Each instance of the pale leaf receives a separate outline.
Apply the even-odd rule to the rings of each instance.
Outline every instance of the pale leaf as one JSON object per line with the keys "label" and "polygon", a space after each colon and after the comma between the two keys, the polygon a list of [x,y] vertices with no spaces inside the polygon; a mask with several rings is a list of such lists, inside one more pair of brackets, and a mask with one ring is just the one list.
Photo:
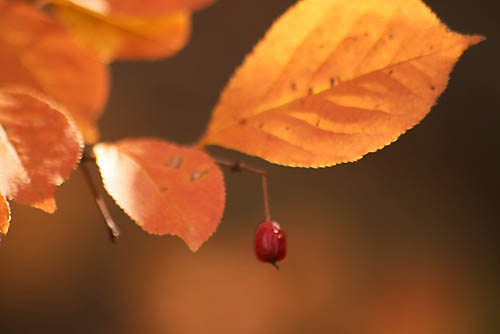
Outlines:
{"label": "pale leaf", "polygon": [[97,53],[101,59],[108,62],[117,59],[156,59],[170,56],[182,49],[186,43],[190,34],[191,24],[191,11],[211,3],[207,0],[175,1],[134,0],[122,1],[107,1],[103,0],[95,1],[52,0],[52,9],[57,18],[79,37],[82,42]]}
{"label": "pale leaf", "polygon": [[158,16],[158,13],[163,13],[179,11],[192,11],[201,9],[213,3],[216,0],[107,0],[109,11],[111,11],[117,15],[132,15],[146,17],[151,17]]}
{"label": "pale leaf", "polygon": [[147,232],[160,235],[170,234],[180,236],[193,252],[215,232],[223,213],[225,198],[225,191],[222,173],[212,159],[204,152],[195,148],[178,146],[165,141],[150,139],[129,139],[113,143],[103,143],[95,146],[94,151],[106,190],[133,220]]}

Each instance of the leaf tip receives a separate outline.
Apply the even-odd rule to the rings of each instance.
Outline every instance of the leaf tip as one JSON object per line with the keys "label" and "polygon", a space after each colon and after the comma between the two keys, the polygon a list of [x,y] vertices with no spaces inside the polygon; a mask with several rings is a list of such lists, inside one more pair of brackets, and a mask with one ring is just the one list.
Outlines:
{"label": "leaf tip", "polygon": [[33,204],[33,208],[34,207],[43,211],[47,213],[52,214],[57,210],[57,207],[55,199],[52,197],[44,199],[44,200],[37,203]]}
{"label": "leaf tip", "polygon": [[8,232],[10,226],[11,214],[10,207],[8,202],[4,196],[0,193],[0,215],[1,213],[0,220],[0,235],[6,235]]}
{"label": "leaf tip", "polygon": [[192,253],[196,253],[200,248],[203,243],[197,243],[195,244],[186,242],[186,243],[188,247],[191,251]]}
{"label": "leaf tip", "polygon": [[0,225],[0,235],[6,235],[8,232],[10,225],[9,220],[10,222],[10,216],[9,216],[7,221],[6,221]]}
{"label": "leaf tip", "polygon": [[486,40],[487,39],[486,36],[481,35],[477,34],[475,35],[471,35],[467,36],[468,38],[468,45],[471,46],[478,44]]}

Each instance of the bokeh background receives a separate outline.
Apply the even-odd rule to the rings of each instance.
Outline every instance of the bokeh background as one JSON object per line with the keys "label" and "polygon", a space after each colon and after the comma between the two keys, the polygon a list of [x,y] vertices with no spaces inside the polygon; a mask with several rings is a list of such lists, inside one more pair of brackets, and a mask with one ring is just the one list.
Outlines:
{"label": "bokeh background", "polygon": [[[53,216],[19,205],[13,205],[13,227],[0,246],[0,333],[234,333],[491,334],[500,332],[499,153],[500,110],[498,5],[495,1],[427,0],[436,13],[455,31],[485,34],[489,39],[466,52],[453,73],[449,87],[425,120],[394,144],[355,163],[317,170],[282,168],[229,150],[209,149],[212,154],[245,161],[269,171],[272,213],[288,232],[289,254],[279,271],[255,260],[252,243],[255,227],[263,218],[260,184],[256,175],[226,173],[228,199],[225,215],[217,233],[194,255],[179,238],[151,236],[141,230],[107,198],[114,216],[123,231],[118,244],[108,242],[106,230],[79,170],[57,193],[59,209]],[[101,123],[102,137],[106,142],[132,136],[156,136],[188,145],[202,134],[219,93],[237,65],[293,0],[222,0],[194,16],[192,42],[175,57],[159,62],[114,63],[111,99]]]}

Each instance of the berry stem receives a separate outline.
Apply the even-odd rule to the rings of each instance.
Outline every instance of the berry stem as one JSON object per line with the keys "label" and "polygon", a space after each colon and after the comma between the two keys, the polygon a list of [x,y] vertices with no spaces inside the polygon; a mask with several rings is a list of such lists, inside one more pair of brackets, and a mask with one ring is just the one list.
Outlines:
{"label": "berry stem", "polygon": [[120,231],[118,227],[114,221],[104,200],[93,180],[91,176],[90,172],[88,168],[87,162],[91,162],[95,163],[95,158],[91,156],[85,151],[80,165],[81,167],[81,171],[94,198],[98,208],[107,226],[109,233],[110,240],[115,243],[120,235]]}
{"label": "berry stem", "polygon": [[266,221],[271,221],[271,217],[269,204],[268,193],[268,178],[267,174],[265,175],[263,174],[261,175],[262,183],[263,197],[264,203],[265,217]]}
{"label": "berry stem", "polygon": [[215,162],[220,165],[226,167],[230,168],[231,171],[236,172],[240,172],[244,171],[253,173],[261,176],[264,206],[265,217],[266,221],[271,221],[271,216],[269,203],[268,188],[268,175],[267,171],[263,170],[257,168],[243,163],[238,161],[232,161],[224,159],[218,158],[214,158]]}
{"label": "berry stem", "polygon": [[271,264],[275,269],[279,271],[280,268],[279,267],[276,262],[271,262]]}

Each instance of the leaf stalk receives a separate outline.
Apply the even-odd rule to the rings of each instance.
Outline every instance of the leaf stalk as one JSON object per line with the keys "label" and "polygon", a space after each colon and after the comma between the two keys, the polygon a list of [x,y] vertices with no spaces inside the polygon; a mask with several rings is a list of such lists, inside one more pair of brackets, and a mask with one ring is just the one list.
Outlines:
{"label": "leaf stalk", "polygon": [[265,221],[271,221],[271,217],[269,201],[268,188],[268,175],[267,171],[248,165],[238,161],[232,161],[224,159],[218,158],[214,158],[215,162],[220,165],[226,167],[230,168],[231,172],[250,172],[261,176],[263,196],[265,217]]}

